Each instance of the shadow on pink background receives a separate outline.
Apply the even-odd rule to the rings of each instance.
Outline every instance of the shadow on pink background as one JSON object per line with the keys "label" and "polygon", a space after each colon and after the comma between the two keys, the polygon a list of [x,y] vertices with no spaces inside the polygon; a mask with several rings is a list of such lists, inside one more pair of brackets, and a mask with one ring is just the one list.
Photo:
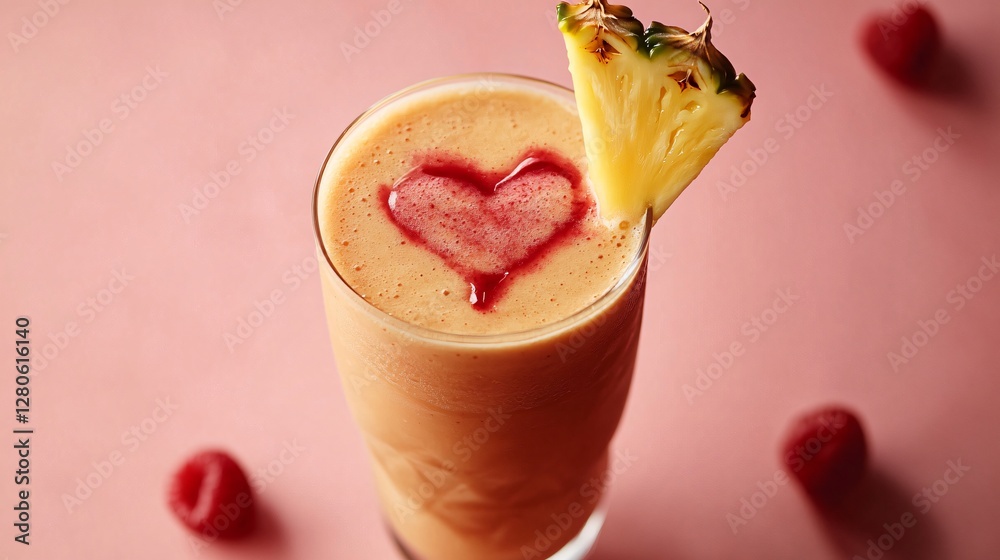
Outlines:
{"label": "shadow on pink background", "polygon": [[[9,42],[0,55],[6,85],[0,106],[3,201],[0,205],[1,318],[12,340],[15,316],[30,315],[36,359],[32,384],[32,546],[13,543],[13,435],[0,442],[1,555],[19,559],[189,558],[396,559],[379,517],[363,448],[345,407],[328,343],[310,228],[310,195],[316,172],[336,136],[360,111],[384,95],[425,78],[472,71],[513,72],[568,84],[565,55],[550,3],[401,0],[387,21],[389,2],[275,2],[188,0],[167,3],[69,2],[25,41],[10,41],[46,2],[5,1],[0,26]],[[984,560],[1000,552],[995,512],[1000,480],[1000,450],[997,445],[1000,279],[972,282],[982,264],[1000,253],[998,6],[994,2],[936,2],[953,64],[939,91],[915,94],[887,82],[856,47],[860,23],[888,2],[819,3],[757,0],[715,0],[716,43],[759,87],[752,119],[661,221],[653,238],[647,313],[635,386],[615,447],[639,457],[615,482],[610,517],[595,560],[865,557],[869,544],[908,511],[918,519],[883,558]],[[780,467],[777,446],[788,422],[801,411],[832,400],[859,410],[873,444],[873,471],[856,500],[835,514],[820,515],[791,484],[740,513]],[[246,544],[197,546],[164,506],[168,475],[194,449],[219,445],[231,450],[263,486],[264,531]],[[703,20],[698,3],[635,1],[637,15],[694,28]],[[912,498],[941,479],[952,460],[972,468],[924,513]],[[889,361],[941,309],[948,318],[906,363]],[[282,298],[260,325],[240,327],[277,290]],[[6,378],[3,424],[13,429],[13,377]],[[784,314],[770,311],[779,291],[794,301]],[[906,189],[878,210],[896,180]],[[952,292],[965,283],[978,290],[971,299]],[[736,341],[747,349],[740,357],[725,356]]]}

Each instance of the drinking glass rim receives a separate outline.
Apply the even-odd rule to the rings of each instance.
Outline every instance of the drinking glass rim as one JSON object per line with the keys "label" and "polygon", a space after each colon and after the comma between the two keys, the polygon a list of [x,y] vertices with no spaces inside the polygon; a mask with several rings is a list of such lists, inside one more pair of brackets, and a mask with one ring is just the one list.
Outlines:
{"label": "drinking glass rim", "polygon": [[553,89],[573,97],[573,89],[538,78],[514,74],[482,72],[458,74],[424,80],[388,95],[373,104],[352,121],[336,139],[319,169],[313,192],[312,213],[314,240],[323,256],[324,264],[347,290],[349,299],[380,321],[420,339],[464,345],[494,345],[529,341],[562,331],[570,326],[586,319],[608,306],[629,286],[645,260],[653,220],[652,211],[648,208],[643,220],[643,231],[637,251],[617,281],[595,300],[583,308],[555,322],[518,331],[489,334],[466,334],[441,331],[408,322],[385,312],[359,294],[343,277],[334,265],[324,243],[319,220],[319,196],[323,175],[330,161],[341,142],[365,120],[392,103],[421,91],[444,85],[470,82],[485,77],[498,78],[509,83],[526,85],[540,89],[544,88]]}

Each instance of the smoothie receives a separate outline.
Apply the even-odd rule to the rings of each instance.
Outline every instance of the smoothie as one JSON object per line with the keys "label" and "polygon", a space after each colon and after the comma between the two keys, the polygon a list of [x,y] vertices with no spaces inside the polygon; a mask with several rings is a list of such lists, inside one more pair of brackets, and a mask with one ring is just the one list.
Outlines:
{"label": "smoothie", "polygon": [[322,283],[335,357],[349,405],[372,455],[376,486],[388,524],[412,555],[427,560],[508,560],[551,557],[579,534],[602,499],[609,444],[624,408],[635,362],[645,285],[645,250],[650,221],[609,223],[601,219],[588,182],[581,126],[571,92],[543,82],[500,75],[481,75],[437,80],[395,95],[361,117],[338,141],[323,168],[316,190],[315,217],[323,266]]}

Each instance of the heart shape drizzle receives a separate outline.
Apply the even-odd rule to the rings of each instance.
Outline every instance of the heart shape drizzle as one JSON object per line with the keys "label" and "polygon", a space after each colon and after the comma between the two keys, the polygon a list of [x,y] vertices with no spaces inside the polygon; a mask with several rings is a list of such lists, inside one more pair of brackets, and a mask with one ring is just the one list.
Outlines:
{"label": "heart shape drizzle", "polygon": [[586,193],[580,186],[580,175],[570,162],[551,152],[536,151],[528,153],[510,172],[486,173],[469,163],[452,158],[436,156],[415,167],[392,186],[382,190],[390,218],[407,236],[439,256],[453,269],[460,273],[470,285],[469,303],[482,311],[499,296],[503,283],[513,272],[534,262],[554,244],[569,235],[591,205]]}

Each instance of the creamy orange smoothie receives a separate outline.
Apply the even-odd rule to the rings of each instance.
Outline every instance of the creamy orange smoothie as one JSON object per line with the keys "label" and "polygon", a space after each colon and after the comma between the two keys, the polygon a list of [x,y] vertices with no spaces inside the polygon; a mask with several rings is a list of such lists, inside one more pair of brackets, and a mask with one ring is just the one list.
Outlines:
{"label": "creamy orange smoothie", "polygon": [[412,556],[427,560],[507,560],[551,557],[579,534],[601,501],[609,443],[622,415],[634,367],[644,295],[647,223],[607,223],[600,218],[588,181],[581,126],[571,92],[541,82],[499,75],[481,75],[441,80],[417,86],[378,105],[353,124],[332,149],[316,187],[315,215],[323,266],[322,283],[335,357],[349,405],[371,453],[379,497],[389,525]]}

